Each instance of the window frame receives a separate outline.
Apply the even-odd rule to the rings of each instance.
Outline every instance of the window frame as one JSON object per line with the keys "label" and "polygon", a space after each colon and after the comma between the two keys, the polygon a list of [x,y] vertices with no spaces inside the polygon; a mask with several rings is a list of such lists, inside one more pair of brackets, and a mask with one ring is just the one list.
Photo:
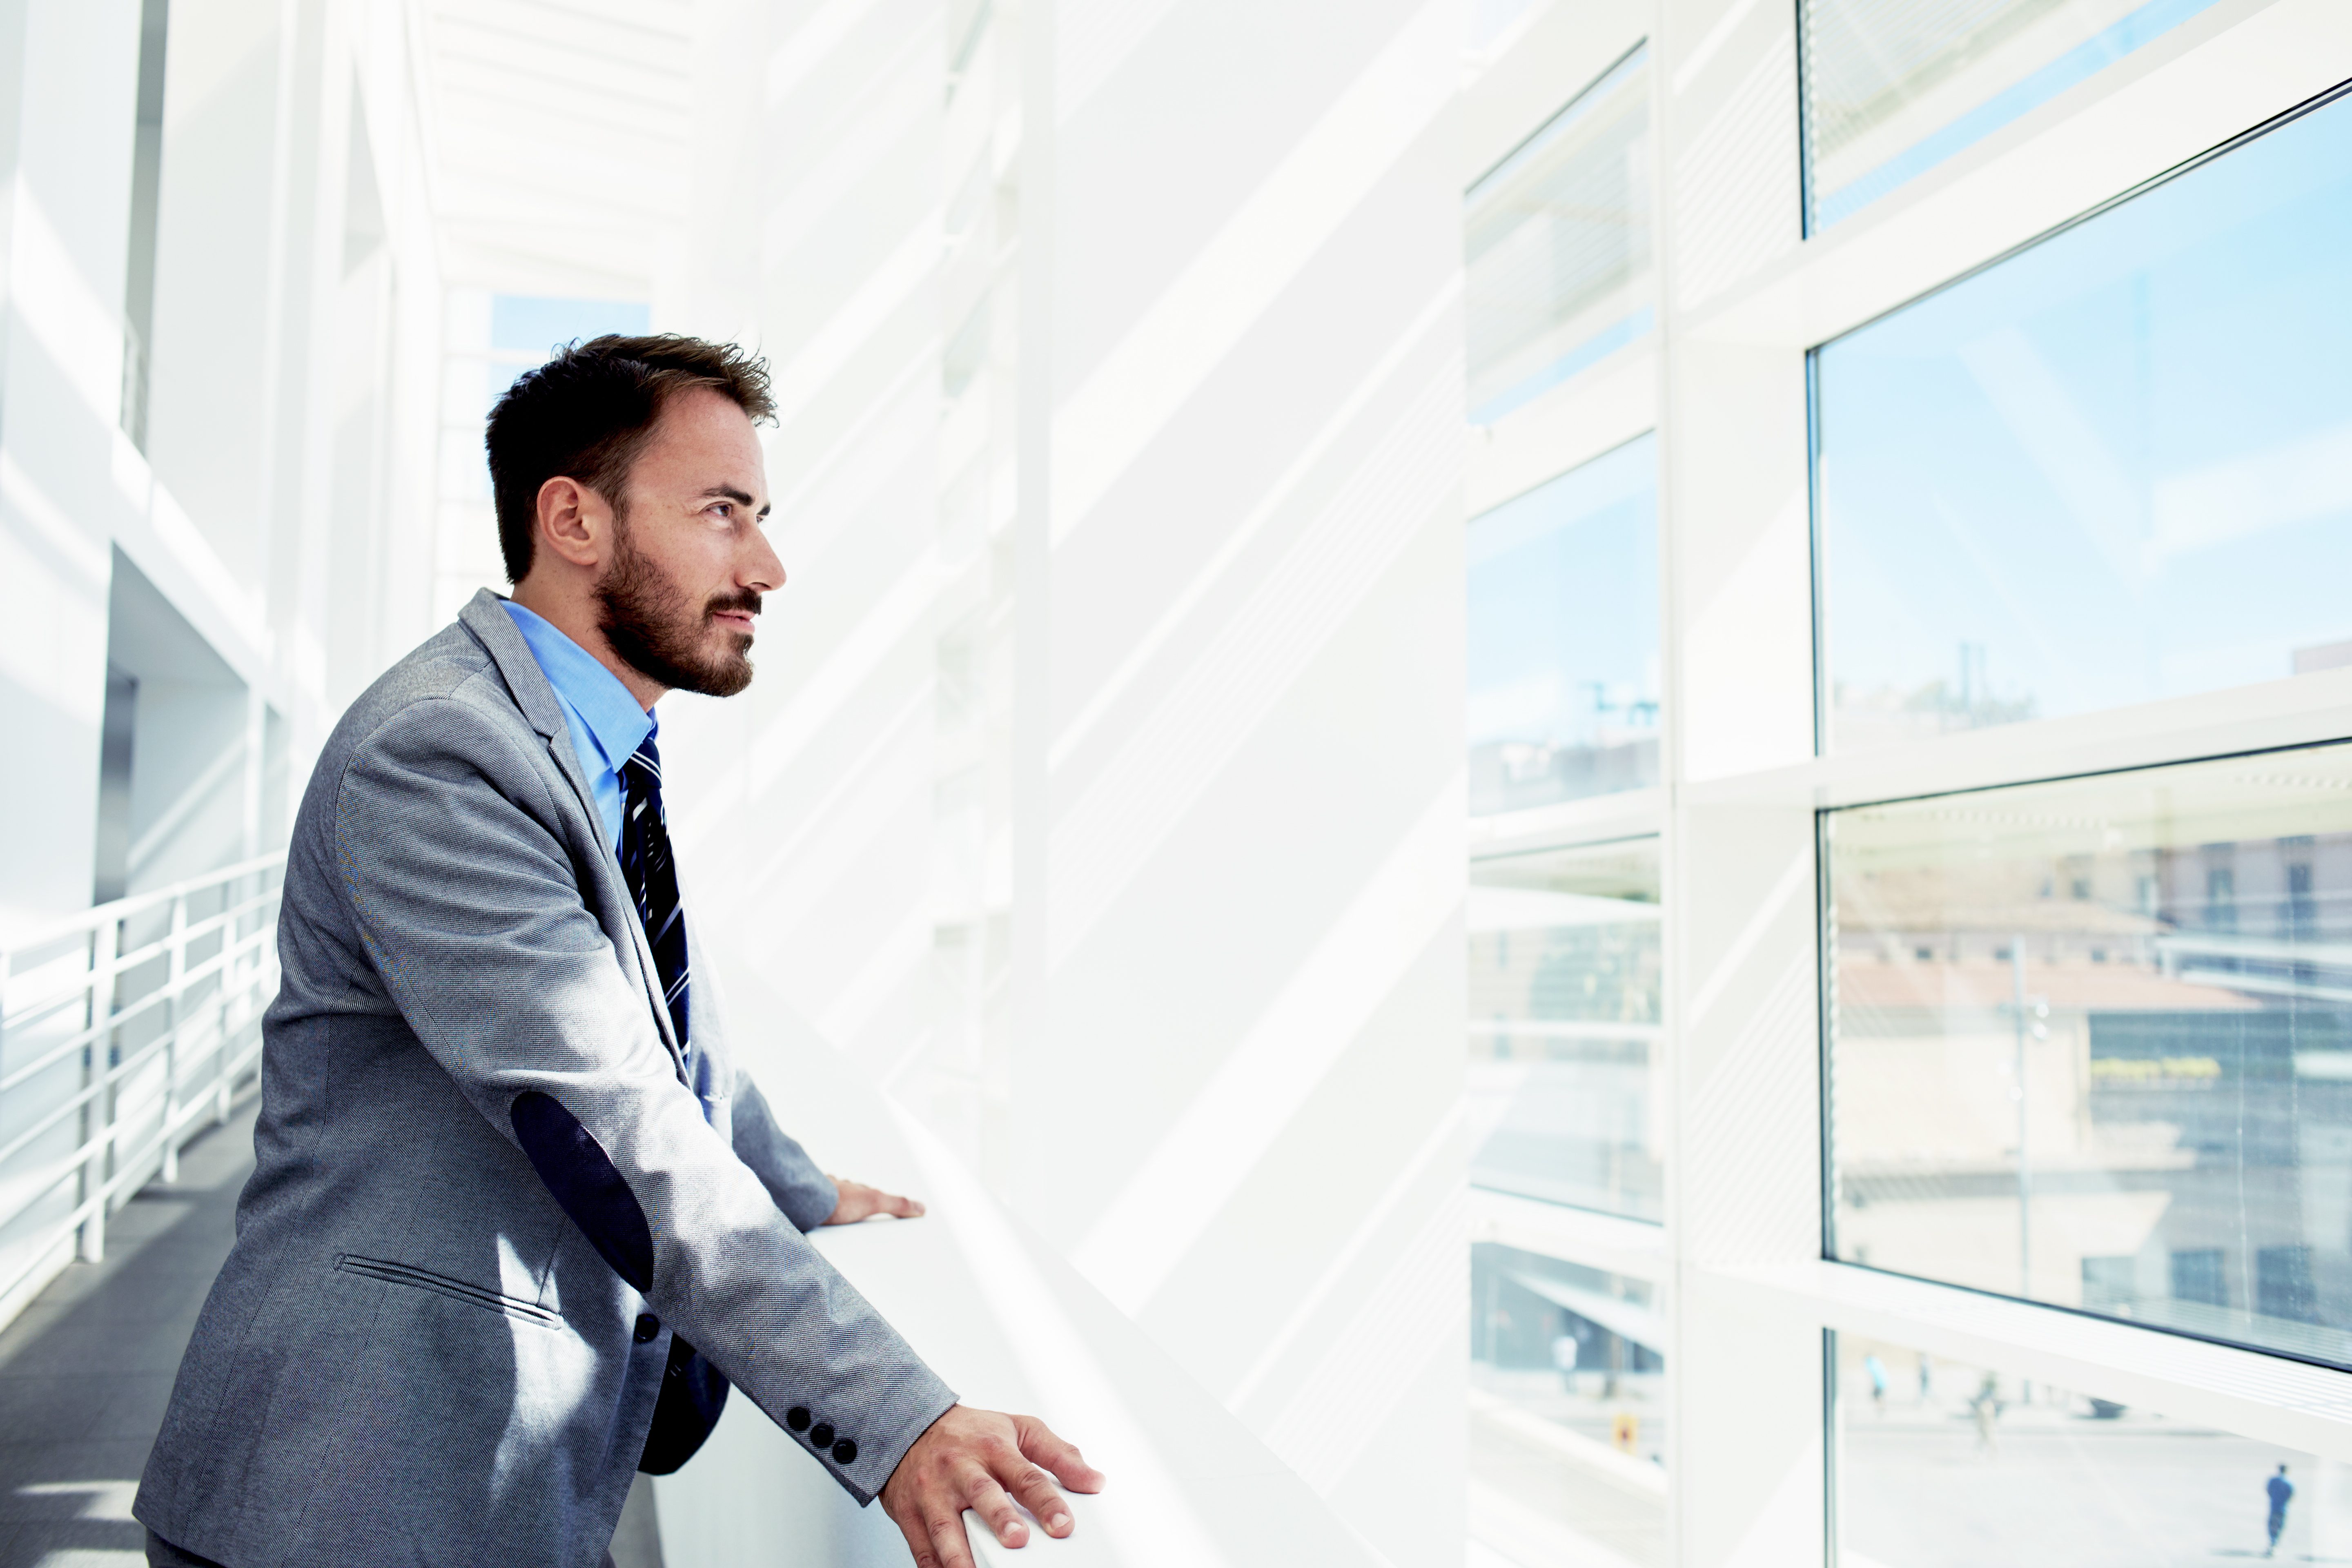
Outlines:
{"label": "window frame", "polygon": [[[2352,1459],[2352,1378],[2269,1355],[1831,1261],[1822,1256],[1825,1205],[1820,813],[1830,808],[2341,739],[2352,699],[2352,669],[2323,672],[2058,721],[2034,721],[1842,756],[1825,753],[1817,610],[1811,350],[1966,275],[2343,84],[2352,55],[2352,14],[2317,0],[2227,0],[1822,233],[1803,234],[1795,5],[1739,7],[1713,0],[1661,0],[1663,242],[1661,542],[1668,553],[1667,1026],[1678,1103],[1667,1177],[1677,1366],[1675,1542],[1693,1561],[1727,1558],[1765,1531],[1794,1553],[1836,1561],[1822,1363],[1823,1329],[1885,1339],[2337,1458]],[[1784,162],[1739,164],[1744,180],[1781,179],[1779,218],[1710,212],[1696,181],[1730,177],[1727,130],[1740,110],[1779,113]],[[1722,1103],[1760,1084],[1795,1081],[1812,1128],[1759,1128]],[[1737,615],[1727,563],[1737,563],[1750,607]],[[1696,1439],[1708,1431],[1741,1433],[1738,1445]]]}

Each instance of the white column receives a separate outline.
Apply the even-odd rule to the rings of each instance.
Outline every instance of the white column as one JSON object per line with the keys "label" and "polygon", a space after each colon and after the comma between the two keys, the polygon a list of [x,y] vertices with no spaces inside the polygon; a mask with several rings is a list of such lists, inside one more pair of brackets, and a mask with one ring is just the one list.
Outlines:
{"label": "white column", "polygon": [[[1465,21],[1452,3],[1236,5],[1189,0],[1146,9],[1063,2],[1052,10],[1051,87],[1024,103],[1024,180],[1047,179],[1043,236],[1023,189],[1024,431],[1018,784],[1015,940],[1044,970],[1018,1039],[1008,1106],[1011,1198],[1024,1214],[1400,1568],[1461,1561],[1464,1523],[1455,1487],[1463,1447],[1465,1225],[1454,1110],[1462,1081],[1461,184],[1453,104]],[[1043,877],[1019,871],[1042,828]]]}
{"label": "white column", "polygon": [[[856,13],[817,8],[718,28],[762,71],[757,125],[711,124],[772,150],[730,185],[729,221],[761,226],[760,327],[783,409],[768,457],[790,586],[770,602],[750,694],[664,713],[670,769],[698,803],[678,837],[736,1002],[805,1048],[842,1051],[924,1118],[1400,1567],[1458,1562],[1464,1528],[1453,1475],[1462,1449],[1461,883],[1460,172],[1452,111],[1463,21],[1454,4],[1112,6],[902,2]],[[662,323],[722,330],[740,279],[669,273]]]}
{"label": "white column", "polygon": [[14,755],[40,764],[9,769],[0,805],[39,830],[20,835],[0,864],[0,927],[37,921],[87,905],[91,899],[111,538],[131,504],[114,478],[122,367],[121,307],[139,42],[138,5],[38,0],[0,12],[0,247],[8,282],[4,357],[0,359],[0,720]]}
{"label": "white column", "polygon": [[1710,781],[1801,764],[1812,752],[1811,595],[1803,347],[1745,342],[1708,315],[1707,305],[1800,242],[1793,12],[1706,0],[1664,0],[1660,7],[1662,225],[1666,265],[1666,481],[1661,516],[1667,552],[1676,784],[1668,838],[1669,1018],[1678,1043],[1672,1221],[1677,1261],[1675,1559],[1681,1565],[1821,1563],[1825,1487],[1821,1324],[1801,1311],[1773,1315],[1730,1298],[1716,1270],[1813,1259],[1820,1255],[1819,1069],[1813,816],[1802,789],[1767,801],[1710,790]]}

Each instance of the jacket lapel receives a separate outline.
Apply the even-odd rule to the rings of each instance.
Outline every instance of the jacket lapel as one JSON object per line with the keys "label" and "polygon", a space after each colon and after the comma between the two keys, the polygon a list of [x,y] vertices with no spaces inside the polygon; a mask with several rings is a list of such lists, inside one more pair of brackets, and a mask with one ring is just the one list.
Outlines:
{"label": "jacket lapel", "polygon": [[642,921],[635,918],[635,904],[620,875],[615,847],[607,842],[602,818],[552,686],[498,595],[483,588],[461,610],[459,619],[484,646],[527,721],[543,740],[555,764],[571,785],[600,852],[593,873],[604,885],[605,907],[618,910],[635,963],[636,975],[661,1038],[684,1075],[684,1054],[656,979],[656,970]]}

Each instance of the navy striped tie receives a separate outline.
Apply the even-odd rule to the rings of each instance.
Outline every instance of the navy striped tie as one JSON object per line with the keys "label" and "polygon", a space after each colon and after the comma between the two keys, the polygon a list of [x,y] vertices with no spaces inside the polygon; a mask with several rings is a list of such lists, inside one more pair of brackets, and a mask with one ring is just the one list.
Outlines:
{"label": "navy striped tie", "polygon": [[623,766],[624,810],[618,853],[622,872],[643,922],[665,998],[682,1052],[688,1048],[689,975],[688,944],[674,861],[661,798],[659,755],[651,733]]}

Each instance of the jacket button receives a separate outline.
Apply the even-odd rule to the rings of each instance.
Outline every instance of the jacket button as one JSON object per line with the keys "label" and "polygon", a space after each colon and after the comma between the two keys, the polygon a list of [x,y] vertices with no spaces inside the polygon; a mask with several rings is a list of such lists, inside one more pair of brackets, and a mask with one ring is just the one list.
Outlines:
{"label": "jacket button", "polygon": [[808,1435],[811,1443],[819,1449],[829,1448],[835,1439],[835,1429],[829,1423],[818,1422],[810,1431]]}
{"label": "jacket button", "polygon": [[789,1429],[796,1433],[806,1431],[812,1420],[811,1412],[805,1407],[797,1405],[789,1409],[785,1417],[785,1424]]}
{"label": "jacket button", "polygon": [[834,1444],[831,1452],[836,1463],[845,1467],[854,1463],[857,1456],[857,1447],[853,1439],[843,1438]]}
{"label": "jacket button", "polygon": [[634,1331],[635,1342],[638,1343],[648,1343],[656,1337],[660,1329],[658,1318],[651,1314],[642,1314],[636,1320]]}

